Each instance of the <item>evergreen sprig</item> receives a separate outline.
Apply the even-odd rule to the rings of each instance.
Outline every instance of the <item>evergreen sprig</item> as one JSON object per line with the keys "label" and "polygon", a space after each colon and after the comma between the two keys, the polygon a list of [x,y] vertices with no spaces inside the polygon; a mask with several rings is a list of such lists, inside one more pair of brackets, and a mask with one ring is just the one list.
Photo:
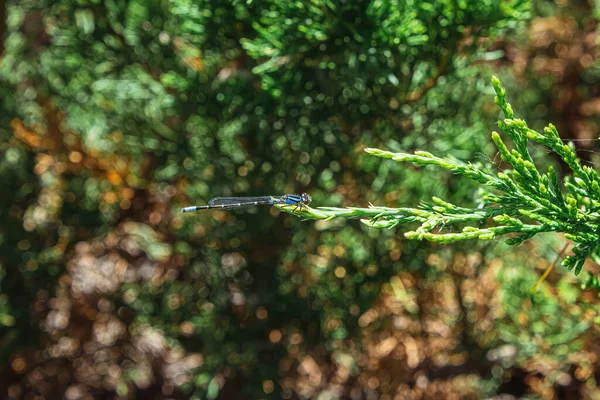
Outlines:
{"label": "evergreen sprig", "polygon": [[[364,149],[369,154],[401,163],[406,162],[421,166],[434,165],[474,180],[481,185],[481,198],[476,208],[461,207],[434,197],[432,203],[423,204],[416,208],[393,208],[373,206],[366,208],[304,207],[301,211],[285,206],[279,206],[282,210],[295,213],[307,219],[362,218],[363,223],[374,228],[392,228],[398,225],[413,222],[421,224],[415,230],[405,233],[406,238],[446,243],[470,239],[491,240],[504,235],[513,234],[506,242],[515,246],[541,232],[562,232],[575,243],[572,255],[565,258],[561,265],[579,274],[587,257],[596,251],[600,238],[600,178],[595,170],[581,165],[572,144],[566,144],[561,140],[556,128],[550,123],[541,133],[529,128],[525,121],[515,118],[513,109],[506,99],[506,91],[495,76],[491,81],[496,93],[495,102],[502,109],[505,119],[498,121],[498,126],[512,142],[512,151],[505,143],[499,133],[493,132],[492,137],[501,157],[511,168],[499,173],[489,173],[480,165],[465,163],[447,157],[442,159],[422,150],[413,154],[395,153],[374,148]],[[544,145],[557,154],[573,172],[562,184],[552,166],[544,173],[540,172],[529,152],[527,144],[531,141]],[[464,225],[460,233],[444,233],[444,227]]]}

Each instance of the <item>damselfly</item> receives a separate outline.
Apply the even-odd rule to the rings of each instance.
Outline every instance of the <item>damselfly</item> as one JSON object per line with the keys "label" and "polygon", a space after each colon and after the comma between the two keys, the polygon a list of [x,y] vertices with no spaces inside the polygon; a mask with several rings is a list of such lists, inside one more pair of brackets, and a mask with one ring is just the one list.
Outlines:
{"label": "damselfly", "polygon": [[300,195],[288,194],[281,196],[269,196],[247,197],[217,197],[210,200],[206,206],[193,206],[182,208],[182,212],[186,213],[198,210],[211,209],[235,209],[263,205],[274,205],[278,204],[283,205],[295,205],[294,211],[298,208],[308,205],[311,201],[311,198],[308,194],[304,193]]}

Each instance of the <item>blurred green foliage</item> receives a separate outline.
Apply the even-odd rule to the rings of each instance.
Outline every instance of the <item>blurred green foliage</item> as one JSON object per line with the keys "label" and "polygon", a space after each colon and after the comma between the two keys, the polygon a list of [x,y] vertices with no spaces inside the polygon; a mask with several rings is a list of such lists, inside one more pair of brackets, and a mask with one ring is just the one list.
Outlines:
{"label": "blurred green foliage", "polygon": [[[488,341],[476,342],[482,327],[471,327],[469,319],[484,313],[486,297],[461,298],[479,292],[469,285],[484,262],[456,262],[477,258],[478,250],[472,247],[463,258],[446,248],[405,241],[393,231],[375,232],[352,222],[304,223],[273,209],[179,215],[179,207],[220,195],[253,195],[310,192],[315,205],[329,206],[414,204],[433,195],[472,204],[475,187],[448,174],[424,175],[362,154],[363,147],[384,147],[393,151],[429,150],[467,160],[494,156],[486,133],[497,116],[489,95],[489,61],[498,58],[490,43],[523,27],[530,16],[529,1],[432,2],[344,1],[287,2],[197,1],[8,1],[4,47],[0,62],[1,177],[6,195],[0,198],[0,338],[6,382],[0,384],[14,398],[32,392],[48,398],[109,394],[132,397],[156,394],[173,397],[278,398],[400,393],[428,376],[430,394],[451,392],[474,395],[498,392],[503,373],[490,380],[468,377],[487,370],[486,351],[502,343],[493,331]],[[469,376],[444,375],[446,370],[464,364]]]}

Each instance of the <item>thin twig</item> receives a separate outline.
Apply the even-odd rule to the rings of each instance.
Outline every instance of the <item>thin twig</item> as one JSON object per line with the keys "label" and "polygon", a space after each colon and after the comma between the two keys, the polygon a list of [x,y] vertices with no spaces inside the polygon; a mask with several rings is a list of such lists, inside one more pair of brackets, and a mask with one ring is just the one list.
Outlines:
{"label": "thin twig", "polygon": [[546,269],[542,275],[538,280],[532,287],[530,290],[530,294],[533,294],[537,288],[537,286],[543,282],[547,277],[551,271],[557,264],[559,260],[564,254],[568,248],[571,242],[567,242],[565,245],[557,255],[553,263],[548,267]]}

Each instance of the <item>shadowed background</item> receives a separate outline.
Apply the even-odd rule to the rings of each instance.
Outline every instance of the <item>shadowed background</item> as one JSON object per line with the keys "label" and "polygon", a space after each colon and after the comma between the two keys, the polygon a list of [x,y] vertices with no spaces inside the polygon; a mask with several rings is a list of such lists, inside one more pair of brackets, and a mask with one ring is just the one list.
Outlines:
{"label": "shadowed background", "polygon": [[[0,105],[0,394],[7,399],[101,398],[322,399],[480,398],[498,395],[573,398],[597,395],[597,293],[580,290],[578,280],[557,270],[533,296],[528,290],[566,241],[553,234],[511,250],[502,243],[445,246],[405,240],[406,226],[384,231],[368,229],[357,221],[304,222],[269,207],[237,212],[214,211],[180,214],[180,207],[204,203],[211,197],[309,192],[315,206],[413,206],[436,195],[462,205],[474,205],[477,186],[444,172],[395,164],[363,154],[365,146],[395,151],[425,150],[503,169],[489,138],[499,116],[490,82],[491,74],[500,76],[517,113],[536,129],[554,122],[564,138],[575,139],[583,161],[594,163],[598,123],[597,9],[586,1],[354,1],[266,2],[169,0],[135,1],[6,1],[1,9]],[[540,162],[547,155],[532,148]]]}

